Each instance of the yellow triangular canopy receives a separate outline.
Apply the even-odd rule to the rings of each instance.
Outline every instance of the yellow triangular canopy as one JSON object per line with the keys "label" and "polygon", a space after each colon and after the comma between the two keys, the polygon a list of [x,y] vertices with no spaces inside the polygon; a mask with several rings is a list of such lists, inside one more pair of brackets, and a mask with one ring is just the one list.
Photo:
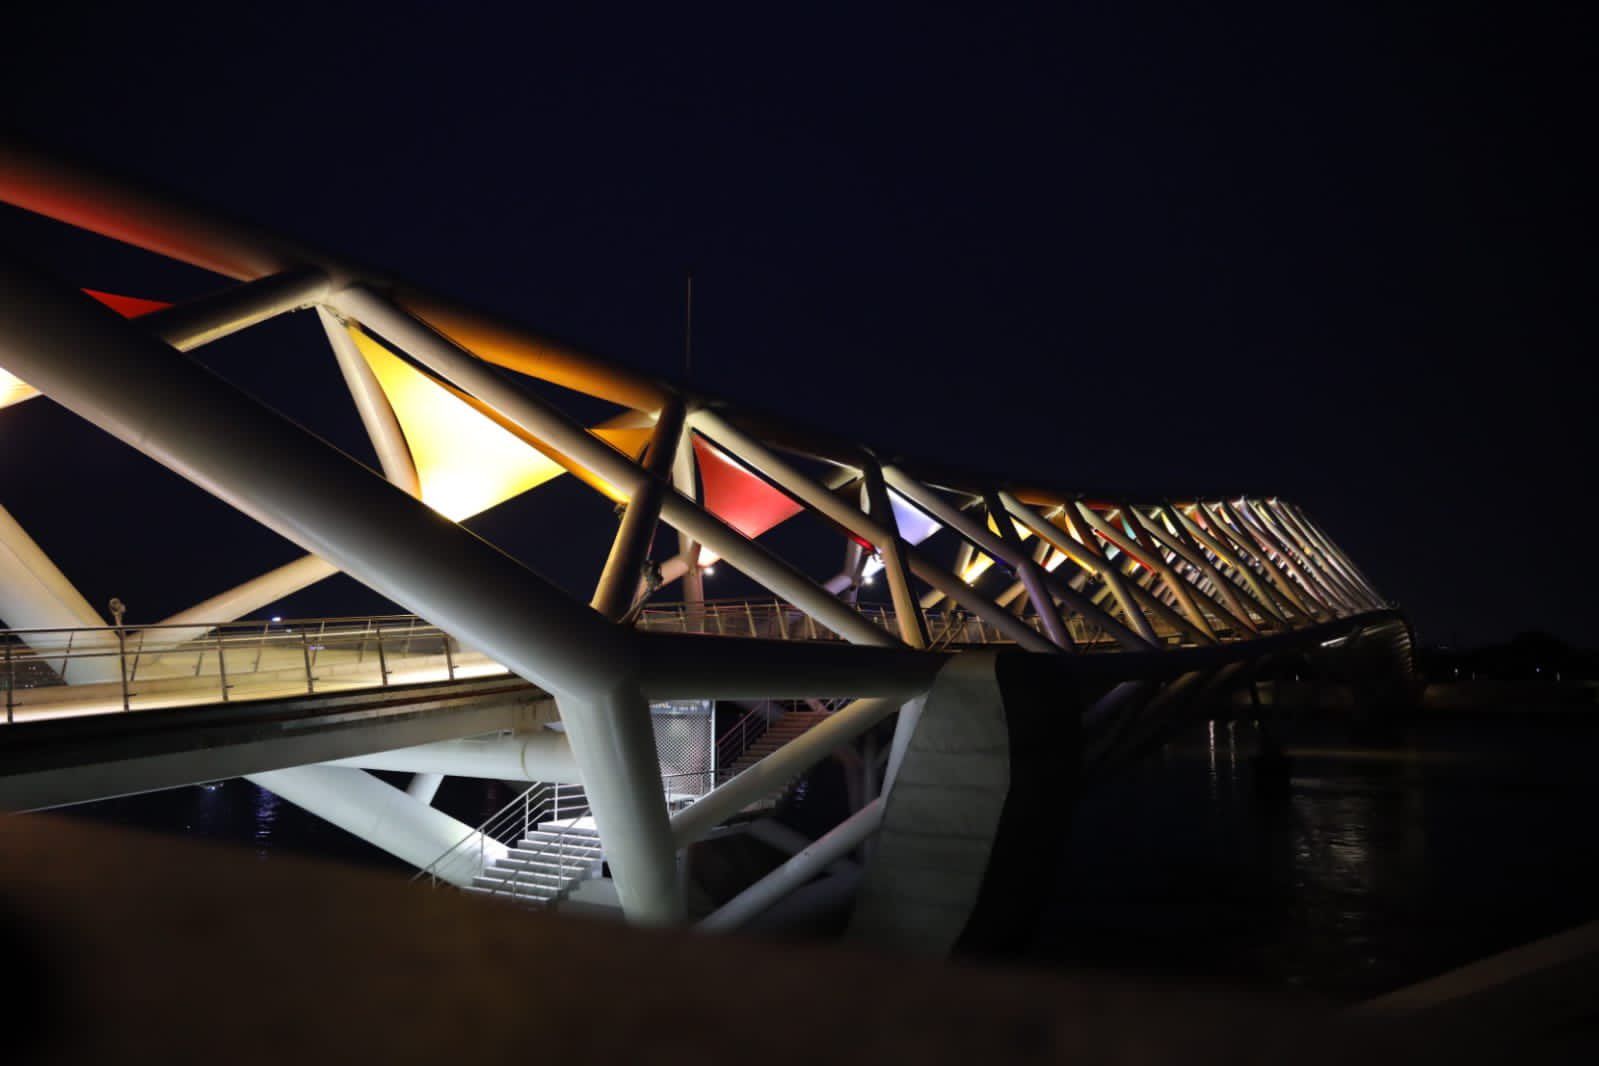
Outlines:
{"label": "yellow triangular canopy", "polygon": [[452,391],[404,361],[362,331],[351,328],[350,333],[393,408],[417,470],[423,502],[458,522],[544,483],[565,472],[562,466],[486,417]]}
{"label": "yellow triangular canopy", "polygon": [[[440,382],[400,358],[362,330],[350,328],[351,335],[393,408],[416,467],[423,501],[453,520],[461,521],[571,471],[614,500],[623,501],[626,496],[503,419],[476,400]],[[626,415],[594,429],[595,434],[630,456],[638,456],[652,430],[632,424],[637,418]]]}

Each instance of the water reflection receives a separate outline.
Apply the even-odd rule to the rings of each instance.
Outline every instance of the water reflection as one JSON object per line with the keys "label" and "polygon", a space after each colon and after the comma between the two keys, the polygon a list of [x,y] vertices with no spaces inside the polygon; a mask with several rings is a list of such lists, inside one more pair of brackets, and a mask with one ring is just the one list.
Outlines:
{"label": "water reflection", "polygon": [[1065,839],[1058,883],[1032,958],[1064,965],[1237,978],[1305,988],[1346,1000],[1378,993],[1594,917],[1590,902],[1599,885],[1588,828],[1599,813],[1599,800],[1587,784],[1599,739],[1594,726],[1500,722],[1490,724],[1409,726],[1380,742],[1356,738],[1339,722],[1291,726],[1284,737],[1289,757],[1287,782],[1270,780],[1276,768],[1259,760],[1259,735],[1250,723],[1204,722],[1172,740],[1157,755],[1082,800]]}
{"label": "water reflection", "polygon": [[252,837],[257,844],[257,855],[263,858],[269,854],[272,835],[277,819],[279,807],[281,802],[275,794],[267,790],[251,785],[255,792],[254,815]]}

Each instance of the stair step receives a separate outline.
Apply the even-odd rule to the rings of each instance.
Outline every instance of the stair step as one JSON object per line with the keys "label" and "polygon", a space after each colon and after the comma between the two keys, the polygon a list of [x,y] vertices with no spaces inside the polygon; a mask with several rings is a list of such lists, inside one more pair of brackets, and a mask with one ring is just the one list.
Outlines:
{"label": "stair step", "polygon": [[529,909],[544,910],[560,900],[557,896],[548,898],[526,895],[513,895],[506,892],[479,886],[464,886],[462,890],[467,893],[488,899]]}
{"label": "stair step", "polygon": [[524,895],[512,895],[504,891],[482,886],[469,885],[461,887],[463,892],[483,897],[536,907],[542,907],[547,906],[556,900]]}
{"label": "stair step", "polygon": [[564,835],[569,838],[591,839],[597,842],[600,838],[597,829],[586,827],[567,827],[555,822],[544,822],[535,827],[537,832],[559,835]]}
{"label": "stair step", "polygon": [[485,868],[478,876],[482,878],[530,885],[560,885],[569,879],[561,875],[524,869],[513,865],[496,865]]}
{"label": "stair step", "polygon": [[519,842],[519,846],[526,850],[560,851],[575,855],[600,854],[603,850],[597,839],[580,841],[569,837],[563,838],[556,834],[534,832],[525,837]]}
{"label": "stair step", "polygon": [[561,886],[546,886],[486,877],[478,877],[473,880],[472,887],[488,890],[509,897],[520,897],[550,899],[556,898],[561,892]]}
{"label": "stair step", "polygon": [[533,873],[546,873],[554,877],[567,877],[582,873],[601,864],[599,858],[568,858],[568,860],[556,860],[554,856],[538,852],[522,852],[513,848],[506,858],[494,861],[495,866],[503,865],[518,869],[527,869]]}

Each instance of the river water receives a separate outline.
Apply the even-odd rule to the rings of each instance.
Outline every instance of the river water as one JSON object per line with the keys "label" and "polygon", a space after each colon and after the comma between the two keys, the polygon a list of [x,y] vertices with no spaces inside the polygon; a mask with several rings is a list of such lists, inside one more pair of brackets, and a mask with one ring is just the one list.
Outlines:
{"label": "river water", "polygon": [[1599,722],[1494,716],[1493,720],[1404,724],[1379,737],[1359,736],[1341,722],[1298,723],[1281,734],[1290,759],[1286,783],[1256,772],[1257,733],[1246,723],[1206,722],[1184,731],[1142,764],[1084,799],[1062,842],[1060,870],[1042,930],[1027,955],[1037,963],[1272,985],[1348,1002],[1376,995],[1599,916],[1599,858],[1593,831],[1599,820]]}
{"label": "river water", "polygon": [[[1298,723],[1281,735],[1290,758],[1287,777],[1256,772],[1257,735],[1248,723],[1208,722],[1191,726],[1137,766],[1085,796],[1057,839],[1038,842],[1059,852],[1059,871],[1037,936],[1018,961],[1031,965],[1266,985],[1345,1002],[1366,998],[1596,917],[1599,873],[1592,828],[1599,823],[1599,722],[1497,716],[1472,722],[1411,722],[1377,737],[1356,735],[1342,722]],[[403,872],[404,864],[242,780],[75,807],[73,815],[209,839],[262,857],[288,851]],[[508,786],[451,779],[440,792],[439,806],[475,825],[514,795]]]}

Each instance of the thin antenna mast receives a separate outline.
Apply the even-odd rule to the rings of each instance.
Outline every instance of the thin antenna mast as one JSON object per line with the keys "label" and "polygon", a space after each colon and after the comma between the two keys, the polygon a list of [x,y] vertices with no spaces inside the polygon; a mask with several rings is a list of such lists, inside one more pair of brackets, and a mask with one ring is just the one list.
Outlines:
{"label": "thin antenna mast", "polygon": [[685,309],[684,342],[684,385],[688,384],[690,379],[692,367],[692,314],[693,292],[693,277],[692,272],[688,272],[686,276]]}

